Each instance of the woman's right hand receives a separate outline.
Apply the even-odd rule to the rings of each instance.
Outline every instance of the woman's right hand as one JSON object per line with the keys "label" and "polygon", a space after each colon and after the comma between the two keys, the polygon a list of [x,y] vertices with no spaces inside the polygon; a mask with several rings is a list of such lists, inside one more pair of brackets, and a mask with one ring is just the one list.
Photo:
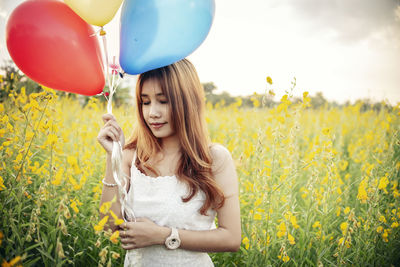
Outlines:
{"label": "woman's right hand", "polygon": [[121,128],[118,124],[115,117],[111,114],[103,114],[102,118],[104,122],[104,126],[101,128],[97,137],[98,142],[100,143],[107,153],[111,155],[112,151],[113,143],[113,141],[120,141],[123,148],[125,140],[123,132]]}

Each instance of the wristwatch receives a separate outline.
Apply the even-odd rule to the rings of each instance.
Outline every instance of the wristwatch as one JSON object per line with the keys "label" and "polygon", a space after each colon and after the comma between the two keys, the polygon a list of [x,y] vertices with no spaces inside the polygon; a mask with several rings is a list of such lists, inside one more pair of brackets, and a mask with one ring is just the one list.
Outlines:
{"label": "wristwatch", "polygon": [[174,250],[172,249],[176,249],[180,246],[181,240],[180,241],[178,230],[175,228],[171,228],[171,233],[169,237],[168,236],[165,242],[165,246],[169,249]]}

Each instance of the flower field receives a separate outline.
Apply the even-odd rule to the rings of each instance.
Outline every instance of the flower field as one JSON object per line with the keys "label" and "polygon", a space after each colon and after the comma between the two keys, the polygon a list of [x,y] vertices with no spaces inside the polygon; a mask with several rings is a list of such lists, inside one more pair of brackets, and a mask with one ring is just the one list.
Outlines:
{"label": "flower field", "polygon": [[[223,144],[230,150],[235,161],[240,182],[240,192],[242,231],[242,246],[238,253],[211,253],[215,266],[392,266],[400,263],[400,194],[399,190],[400,156],[400,130],[399,105],[390,111],[361,111],[361,104],[340,108],[308,108],[310,100],[306,92],[301,102],[293,103],[288,95],[282,97],[280,104],[273,108],[243,108],[239,100],[228,107],[207,106],[207,120],[212,141]],[[43,92],[25,95],[24,91],[17,95],[11,94],[9,100],[0,104],[0,263],[4,266],[122,266],[125,253],[118,243],[118,235],[102,231],[105,221],[99,222],[99,203],[102,187],[101,181],[105,170],[105,153],[95,139],[102,124],[101,117],[107,110],[95,97],[84,107],[76,100],[58,97],[53,90],[44,88]],[[113,111],[128,138],[135,119],[133,107],[124,105]]]}

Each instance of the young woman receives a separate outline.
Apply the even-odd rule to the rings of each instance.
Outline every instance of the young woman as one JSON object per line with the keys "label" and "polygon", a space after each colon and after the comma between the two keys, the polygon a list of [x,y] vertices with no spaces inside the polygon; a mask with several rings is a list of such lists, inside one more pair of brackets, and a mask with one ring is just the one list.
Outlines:
{"label": "young woman", "polygon": [[[133,134],[123,149],[123,170],[128,178],[127,188],[129,197],[134,200],[130,204],[137,218],[136,222],[126,222],[119,226],[111,224],[111,230],[120,230],[121,245],[125,250],[138,249],[142,256],[142,266],[214,266],[206,252],[238,251],[241,243],[241,234],[240,211],[238,195],[238,182],[234,164],[229,151],[221,145],[210,143],[208,136],[204,114],[204,92],[194,67],[186,58],[171,65],[141,74],[138,79],[136,89],[137,124]],[[111,157],[113,141],[124,143],[124,135],[114,116],[106,114],[102,117],[105,123],[98,135],[97,139],[107,152],[106,172],[100,205],[105,202],[110,201],[118,194],[111,168]],[[120,202],[115,202],[112,207],[113,212],[122,218]],[[214,223],[216,215],[218,219],[218,228]],[[129,250],[124,263],[130,255]]]}

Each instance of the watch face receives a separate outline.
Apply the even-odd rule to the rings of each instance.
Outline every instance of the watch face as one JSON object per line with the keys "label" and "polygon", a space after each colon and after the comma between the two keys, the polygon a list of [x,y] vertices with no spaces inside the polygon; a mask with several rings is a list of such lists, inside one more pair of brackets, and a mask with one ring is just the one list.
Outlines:
{"label": "watch face", "polygon": [[170,249],[174,249],[178,248],[180,244],[180,240],[176,238],[170,238],[172,239],[168,239],[167,242],[167,247]]}

